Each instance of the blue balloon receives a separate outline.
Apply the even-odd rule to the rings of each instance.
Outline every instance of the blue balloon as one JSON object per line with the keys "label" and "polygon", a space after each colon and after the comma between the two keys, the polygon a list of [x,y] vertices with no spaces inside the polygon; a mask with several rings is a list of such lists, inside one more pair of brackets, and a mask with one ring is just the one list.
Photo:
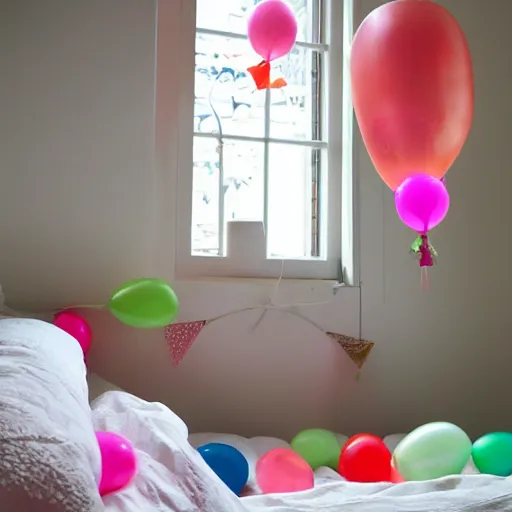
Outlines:
{"label": "blue balloon", "polygon": [[216,474],[229,488],[234,493],[238,496],[247,483],[249,476],[249,466],[248,462],[242,453],[234,447],[220,443],[209,443],[198,448],[198,452],[209,466]]}

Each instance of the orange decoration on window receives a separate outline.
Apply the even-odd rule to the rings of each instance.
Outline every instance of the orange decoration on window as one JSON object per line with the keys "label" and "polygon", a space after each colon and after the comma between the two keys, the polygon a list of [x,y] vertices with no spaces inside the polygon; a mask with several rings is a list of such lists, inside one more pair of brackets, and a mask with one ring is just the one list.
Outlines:
{"label": "orange decoration on window", "polygon": [[255,83],[258,90],[269,89],[276,89],[281,88],[287,85],[286,81],[282,78],[279,78],[271,82],[270,79],[270,69],[271,67],[269,62],[262,60],[258,65],[248,68],[248,72],[250,73],[253,78]]}

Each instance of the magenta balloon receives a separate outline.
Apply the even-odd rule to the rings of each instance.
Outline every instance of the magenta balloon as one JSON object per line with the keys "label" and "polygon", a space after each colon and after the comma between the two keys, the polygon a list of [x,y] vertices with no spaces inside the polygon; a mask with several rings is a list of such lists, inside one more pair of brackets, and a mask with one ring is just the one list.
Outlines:
{"label": "magenta balloon", "polygon": [[92,341],[92,331],[87,321],[77,314],[70,311],[64,311],[57,314],[54,319],[54,325],[65,331],[77,340],[81,347],[85,357],[89,351]]}
{"label": "magenta balloon", "polygon": [[255,52],[268,62],[279,58],[289,53],[295,43],[297,35],[297,22],[294,14],[291,8],[281,0],[265,0],[257,5],[254,9],[248,21],[248,38],[251,45]]}
{"label": "magenta balloon", "polygon": [[410,177],[403,181],[401,185],[395,190],[395,201],[397,212],[401,220],[411,229],[421,234],[427,233],[441,222],[445,217],[449,208],[450,200],[448,192],[442,181],[429,175],[422,174],[418,174]]}
{"label": "magenta balloon", "polygon": [[107,432],[97,431],[96,435],[101,455],[101,468],[102,470],[99,488],[100,495],[103,496],[120,490],[127,486],[136,474],[137,466],[137,459],[133,447],[129,441],[122,436],[111,432]]}

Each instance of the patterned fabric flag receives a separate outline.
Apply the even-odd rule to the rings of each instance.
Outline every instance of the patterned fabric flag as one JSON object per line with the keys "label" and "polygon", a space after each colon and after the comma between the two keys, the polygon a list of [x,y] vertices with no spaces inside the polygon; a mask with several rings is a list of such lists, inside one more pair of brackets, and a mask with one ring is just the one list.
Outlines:
{"label": "patterned fabric flag", "polygon": [[165,340],[170,352],[174,366],[178,366],[185,357],[196,339],[204,327],[208,324],[208,320],[200,320],[202,321],[183,322],[169,325],[165,329]]}
{"label": "patterned fabric flag", "polygon": [[327,332],[326,334],[344,349],[347,354],[360,370],[362,368],[375,344],[375,343],[337,333]]}

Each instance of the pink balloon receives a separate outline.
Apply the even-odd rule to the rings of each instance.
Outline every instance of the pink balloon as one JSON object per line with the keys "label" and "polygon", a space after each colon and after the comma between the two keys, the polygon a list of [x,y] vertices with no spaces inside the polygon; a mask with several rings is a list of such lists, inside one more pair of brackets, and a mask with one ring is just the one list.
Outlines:
{"label": "pink balloon", "polygon": [[101,496],[121,490],[128,485],[135,475],[137,470],[137,462],[135,452],[130,442],[123,437],[115,433],[98,431],[96,435],[101,455],[102,470],[99,491]]}
{"label": "pink balloon", "polygon": [[292,450],[287,448],[276,448],[263,455],[258,461],[256,467],[256,479],[259,486],[264,494],[276,493],[297,492],[313,488],[314,484],[314,475],[312,470],[308,463]]}
{"label": "pink balloon", "polygon": [[403,181],[399,187],[395,190],[395,201],[397,212],[401,220],[411,229],[421,234],[425,234],[439,224],[445,217],[448,211],[450,203],[449,195],[445,186],[441,180],[425,174],[418,174],[410,177]]}
{"label": "pink balloon", "polygon": [[291,8],[281,0],[264,0],[255,7],[248,21],[248,38],[251,45],[255,52],[268,62],[279,58],[289,53],[295,43],[297,35],[297,22],[294,14]]}
{"label": "pink balloon", "polygon": [[65,331],[77,340],[81,347],[85,357],[90,348],[92,341],[92,331],[88,323],[78,314],[68,311],[64,311],[57,314],[54,319],[54,325]]}

